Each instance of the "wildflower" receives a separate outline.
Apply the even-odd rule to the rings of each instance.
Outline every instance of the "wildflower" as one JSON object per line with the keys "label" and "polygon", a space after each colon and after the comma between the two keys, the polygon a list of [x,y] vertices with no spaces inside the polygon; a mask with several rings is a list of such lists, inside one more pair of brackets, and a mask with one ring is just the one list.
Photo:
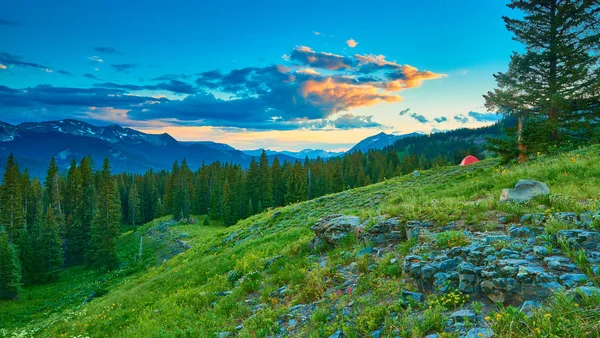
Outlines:
{"label": "wildflower", "polygon": [[492,319],[488,316],[487,316],[483,319],[486,321],[490,321]]}
{"label": "wildflower", "polygon": [[551,314],[550,313],[546,313],[545,316],[546,318],[550,318],[551,316]]}

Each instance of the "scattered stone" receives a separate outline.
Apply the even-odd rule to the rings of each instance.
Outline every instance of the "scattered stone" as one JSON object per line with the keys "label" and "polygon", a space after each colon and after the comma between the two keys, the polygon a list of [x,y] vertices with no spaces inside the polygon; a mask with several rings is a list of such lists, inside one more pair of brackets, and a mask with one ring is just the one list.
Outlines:
{"label": "scattered stone", "polygon": [[491,328],[474,328],[470,329],[465,337],[466,338],[490,338],[494,336],[494,333]]}
{"label": "scattered stone", "polygon": [[470,322],[474,322],[476,317],[476,313],[474,311],[470,310],[458,310],[451,314],[450,317],[454,322],[465,322],[463,321],[467,320]]}
{"label": "scattered stone", "polygon": [[411,299],[414,301],[419,303],[424,302],[425,298],[424,294],[420,293],[406,291],[402,291],[402,298],[406,301]]}
{"label": "scattered stone", "polygon": [[559,277],[559,278],[562,284],[570,288],[584,283],[588,281],[590,279],[584,274],[564,274]]}
{"label": "scattered stone", "polygon": [[338,244],[345,237],[352,233],[356,233],[360,222],[360,217],[335,214],[324,217],[315,223],[311,228],[315,233],[316,237],[311,242],[308,247],[312,250],[319,246],[323,241],[329,244],[334,245]]}
{"label": "scattered stone", "polygon": [[374,252],[373,248],[370,246],[368,246],[364,248],[360,250],[359,250],[355,256],[355,258],[359,258],[363,256],[370,255]]}
{"label": "scattered stone", "polygon": [[548,265],[548,267],[554,270],[569,272],[575,270],[576,266],[570,262],[568,258],[560,256],[550,256],[552,257],[548,257],[544,258],[544,262]]}
{"label": "scattered stone", "polygon": [[521,203],[529,201],[537,196],[546,195],[550,194],[550,189],[545,183],[533,180],[520,179],[517,183],[514,189],[505,189],[503,190],[500,198],[500,202],[514,202]]}
{"label": "scattered stone", "polygon": [[535,310],[540,309],[544,306],[536,301],[528,300],[523,303],[524,304],[520,307],[520,311],[529,317],[532,317],[534,309]]}
{"label": "scattered stone", "polygon": [[344,336],[343,332],[339,329],[337,329],[333,334],[328,337],[331,338],[340,338],[344,337]]}

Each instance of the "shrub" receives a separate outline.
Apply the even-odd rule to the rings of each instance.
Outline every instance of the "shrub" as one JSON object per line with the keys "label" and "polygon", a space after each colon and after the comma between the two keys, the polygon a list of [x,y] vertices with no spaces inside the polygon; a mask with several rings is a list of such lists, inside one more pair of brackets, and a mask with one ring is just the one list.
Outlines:
{"label": "shrub", "polygon": [[463,232],[459,231],[448,231],[437,234],[436,237],[435,242],[438,248],[443,249],[451,248],[461,246],[468,245],[469,241],[467,237]]}

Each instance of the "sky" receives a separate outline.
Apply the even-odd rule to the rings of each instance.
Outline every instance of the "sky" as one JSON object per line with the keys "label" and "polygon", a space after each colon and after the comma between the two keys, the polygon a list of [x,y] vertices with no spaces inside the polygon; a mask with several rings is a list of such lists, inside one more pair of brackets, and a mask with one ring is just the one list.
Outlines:
{"label": "sky", "polygon": [[118,124],[151,133],[168,133],[181,141],[208,140],[225,143],[240,149],[300,150],[305,148],[345,151],[361,139],[379,133],[435,132],[465,127],[473,128],[496,122],[498,115],[486,111],[482,95],[495,87],[493,73],[506,70],[511,52],[520,48],[503,26],[502,15],[516,16],[502,0],[424,1],[380,1],[373,3],[352,0],[313,2],[255,1],[162,1],[0,0],[0,121],[14,123],[74,118],[98,125]]}

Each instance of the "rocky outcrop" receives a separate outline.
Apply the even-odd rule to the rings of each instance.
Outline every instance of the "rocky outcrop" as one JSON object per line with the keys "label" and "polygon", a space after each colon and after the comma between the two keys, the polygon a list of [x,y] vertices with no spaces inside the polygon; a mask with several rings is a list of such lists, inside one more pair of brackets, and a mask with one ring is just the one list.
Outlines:
{"label": "rocky outcrop", "polygon": [[[404,269],[416,283],[418,287],[427,292],[444,293],[456,289],[475,297],[484,297],[495,303],[519,305],[528,300],[541,300],[559,290],[573,290],[581,286],[596,288],[585,274],[567,257],[559,249],[553,249],[550,243],[544,241],[547,237],[538,235],[542,231],[522,226],[513,226],[510,235],[483,233],[467,233],[470,243],[465,246],[438,251],[422,248],[425,244],[421,244],[414,248],[412,252],[431,251],[429,256],[413,255],[405,256]],[[600,233],[593,231],[576,229],[560,231],[556,236],[564,239],[578,248],[583,248],[590,266],[594,266],[600,264]]]}
{"label": "rocky outcrop", "polygon": [[324,244],[337,245],[342,239],[346,238],[349,234],[356,233],[360,223],[360,217],[335,214],[336,215],[330,215],[322,218],[314,224],[311,228],[315,233],[315,238],[310,242],[309,246],[312,250]]}
{"label": "rocky outcrop", "polygon": [[550,189],[545,183],[533,180],[522,179],[517,182],[514,189],[504,189],[500,197],[500,202],[517,202],[519,203],[526,202],[532,199],[537,196],[546,195],[550,194]]}
{"label": "rocky outcrop", "polygon": [[324,244],[336,245],[343,239],[353,234],[357,237],[374,246],[379,247],[385,247],[405,241],[407,237],[406,225],[401,223],[398,219],[394,218],[383,219],[383,218],[377,219],[377,223],[373,226],[369,228],[365,228],[365,223],[359,224],[360,220],[357,216],[340,215],[337,214],[324,217],[315,223],[311,228],[315,232],[315,236],[308,246],[312,250]]}

